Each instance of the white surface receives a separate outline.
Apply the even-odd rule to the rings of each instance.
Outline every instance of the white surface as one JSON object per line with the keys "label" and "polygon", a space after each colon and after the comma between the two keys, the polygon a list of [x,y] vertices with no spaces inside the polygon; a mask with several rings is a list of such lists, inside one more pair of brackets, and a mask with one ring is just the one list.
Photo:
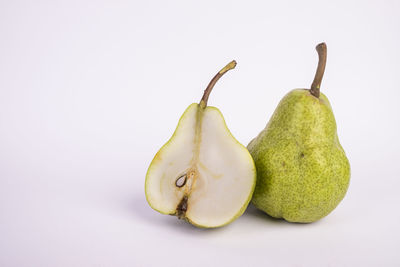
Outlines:
{"label": "white surface", "polygon": [[[116,1],[108,3],[101,1],[1,1],[0,7],[0,266],[369,266],[400,266],[399,160],[400,156],[399,81],[400,57],[399,48],[400,2],[396,1],[218,1]],[[232,59],[238,60],[238,67],[221,79],[210,96],[209,104],[220,108],[233,135],[245,145],[264,127],[280,99],[292,88],[310,86],[318,58],[314,47],[321,40],[328,44],[328,63],[322,89],[333,105],[340,139],[352,165],[352,179],[347,196],[334,212],[319,222],[303,225],[274,220],[251,208],[234,223],[218,230],[200,230],[170,216],[158,214],[147,205],[144,194],[144,177],[151,159],[164,142],[171,136],[181,114],[190,103],[199,101],[208,82],[218,70]]]}

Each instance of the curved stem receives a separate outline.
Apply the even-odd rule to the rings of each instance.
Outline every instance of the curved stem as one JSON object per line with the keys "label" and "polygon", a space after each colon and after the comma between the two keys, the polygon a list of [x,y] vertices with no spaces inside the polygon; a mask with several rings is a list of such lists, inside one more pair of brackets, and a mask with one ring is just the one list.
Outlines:
{"label": "curved stem", "polygon": [[314,79],[311,86],[310,93],[314,96],[318,98],[319,98],[320,94],[320,88],[325,69],[327,58],[327,47],[325,43],[321,43],[316,46],[317,53],[318,51],[319,60],[318,65]]}
{"label": "curved stem", "polygon": [[208,99],[211,92],[216,83],[224,74],[230,70],[235,68],[237,63],[236,62],[235,60],[234,60],[229,63],[214,76],[210,82],[205,90],[202,98],[200,102],[201,104],[202,102],[204,103],[204,107],[207,106]]}

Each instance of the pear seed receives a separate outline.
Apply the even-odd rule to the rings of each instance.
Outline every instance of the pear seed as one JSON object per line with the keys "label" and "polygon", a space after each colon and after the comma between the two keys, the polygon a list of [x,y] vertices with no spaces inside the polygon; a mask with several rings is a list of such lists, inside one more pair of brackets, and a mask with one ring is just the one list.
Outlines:
{"label": "pear seed", "polygon": [[180,188],[181,187],[182,187],[186,184],[187,178],[185,173],[184,175],[180,176],[176,181],[175,185]]}

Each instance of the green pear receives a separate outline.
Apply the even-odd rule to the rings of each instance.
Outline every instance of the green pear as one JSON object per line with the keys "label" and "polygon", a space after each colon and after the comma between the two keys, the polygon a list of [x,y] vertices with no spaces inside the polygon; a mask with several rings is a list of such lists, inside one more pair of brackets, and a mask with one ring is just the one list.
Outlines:
{"label": "green pear", "polygon": [[318,69],[310,89],[296,89],[289,92],[280,102],[273,115],[263,131],[249,143],[248,148],[255,162],[257,170],[257,183],[252,202],[255,206],[273,217],[282,218],[291,222],[307,223],[317,221],[330,213],[344,197],[348,188],[350,177],[350,165],[343,149],[338,140],[336,123],[331,106],[326,96],[320,92],[320,86],[325,69],[327,52],[326,43],[321,43],[316,47],[319,57]]}
{"label": "green pear", "polygon": [[219,227],[228,224],[240,216],[245,210],[251,199],[256,184],[256,169],[252,158],[247,149],[234,138],[228,128],[220,111],[216,107],[207,106],[208,97],[215,84],[222,75],[236,66],[236,62],[232,61],[219,72],[215,76],[208,85],[199,104],[195,103],[190,105],[183,114],[173,135],[169,140],[157,153],[148,168],[145,184],[145,192],[148,203],[155,210],[163,214],[175,215],[198,227],[209,228]]}

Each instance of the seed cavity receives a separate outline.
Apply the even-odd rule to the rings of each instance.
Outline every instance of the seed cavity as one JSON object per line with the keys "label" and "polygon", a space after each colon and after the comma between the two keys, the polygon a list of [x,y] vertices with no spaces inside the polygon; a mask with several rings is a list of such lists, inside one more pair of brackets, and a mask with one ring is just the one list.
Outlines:
{"label": "seed cavity", "polygon": [[181,176],[177,178],[177,179],[175,183],[176,186],[180,188],[184,186],[186,184],[187,178],[186,174],[185,174]]}

